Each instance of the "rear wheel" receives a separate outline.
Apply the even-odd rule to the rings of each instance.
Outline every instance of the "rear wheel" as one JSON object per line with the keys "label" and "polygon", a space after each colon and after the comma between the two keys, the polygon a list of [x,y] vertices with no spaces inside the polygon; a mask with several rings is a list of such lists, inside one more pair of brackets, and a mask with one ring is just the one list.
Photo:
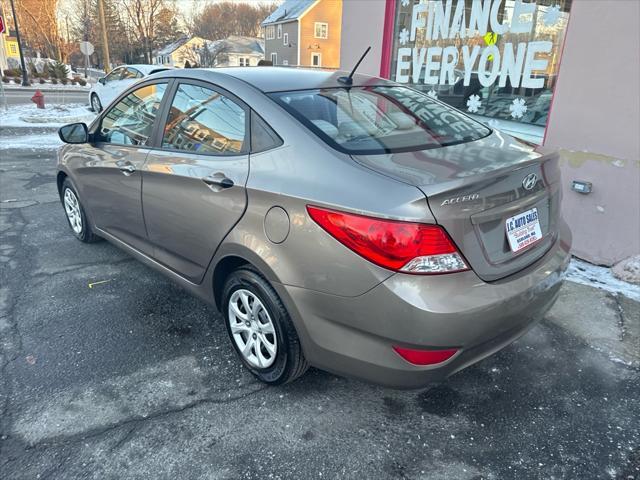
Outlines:
{"label": "rear wheel", "polygon": [[89,223],[76,191],[68,178],[64,180],[62,188],[62,201],[69,225],[76,238],[85,243],[92,243],[101,239],[94,234]]}
{"label": "rear wheel", "polygon": [[233,345],[245,366],[262,382],[275,385],[291,382],[307,371],[308,365],[303,354],[299,339],[287,311],[273,288],[259,273],[248,267],[241,267],[230,274],[224,286],[222,307],[226,327]]}
{"label": "rear wheel", "polygon": [[97,113],[99,113],[102,111],[102,107],[101,102],[97,94],[95,94],[95,93],[91,95],[91,106],[93,111]]}

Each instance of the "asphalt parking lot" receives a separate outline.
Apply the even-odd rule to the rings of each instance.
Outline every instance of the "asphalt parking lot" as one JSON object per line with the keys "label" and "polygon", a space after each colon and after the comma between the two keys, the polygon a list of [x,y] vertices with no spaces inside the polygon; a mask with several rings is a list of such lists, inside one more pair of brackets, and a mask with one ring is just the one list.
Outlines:
{"label": "asphalt parking lot", "polygon": [[418,392],[389,390],[314,370],[293,384],[273,389],[256,382],[237,362],[217,312],[106,242],[82,245],[70,234],[55,188],[53,148],[11,148],[17,134],[5,129],[0,137],[0,297],[0,479],[145,478],[234,479],[238,478],[471,479],[640,479],[640,308],[637,302],[587,286],[567,283],[557,304],[542,323],[510,347],[439,384]]}

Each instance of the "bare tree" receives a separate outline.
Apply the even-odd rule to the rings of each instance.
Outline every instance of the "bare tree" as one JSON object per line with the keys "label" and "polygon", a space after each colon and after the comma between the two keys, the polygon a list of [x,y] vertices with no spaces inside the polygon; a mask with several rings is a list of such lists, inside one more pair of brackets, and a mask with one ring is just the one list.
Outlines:
{"label": "bare tree", "polygon": [[161,21],[160,16],[163,10],[171,9],[168,0],[121,0],[122,7],[135,33],[136,40],[143,46],[144,55],[147,63],[152,63],[153,50],[157,40],[156,37],[159,25]]}
{"label": "bare tree", "polygon": [[32,50],[40,52],[43,56],[51,58],[63,59],[63,40],[58,30],[57,14],[58,0],[15,0],[16,8],[19,17],[20,29],[26,43]]}
{"label": "bare tree", "polygon": [[266,5],[259,3],[247,3],[225,1],[216,3],[208,4],[198,12],[197,16],[193,16],[187,23],[192,34],[211,40],[224,39],[232,35],[249,36],[256,37],[260,35],[260,23],[273,11],[277,8],[277,4]]}
{"label": "bare tree", "polygon": [[211,42],[206,42],[199,51],[200,60],[202,67],[214,67],[227,60],[228,56],[229,46],[226,41],[222,40]]}

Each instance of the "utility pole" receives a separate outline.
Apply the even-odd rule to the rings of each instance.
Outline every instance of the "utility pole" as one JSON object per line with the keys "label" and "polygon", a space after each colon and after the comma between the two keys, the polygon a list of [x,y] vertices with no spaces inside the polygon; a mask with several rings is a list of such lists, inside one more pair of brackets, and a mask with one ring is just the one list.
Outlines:
{"label": "utility pole", "polygon": [[98,10],[100,25],[102,36],[102,47],[104,63],[104,67],[105,73],[109,73],[110,69],[110,61],[107,34],[105,21],[104,12],[103,0],[98,0]]}
{"label": "utility pole", "polygon": [[22,71],[22,86],[29,86],[26,68],[20,36],[18,23],[18,19],[15,11],[14,0],[9,0],[12,12],[16,36],[16,40],[18,44],[18,48],[20,59]]}

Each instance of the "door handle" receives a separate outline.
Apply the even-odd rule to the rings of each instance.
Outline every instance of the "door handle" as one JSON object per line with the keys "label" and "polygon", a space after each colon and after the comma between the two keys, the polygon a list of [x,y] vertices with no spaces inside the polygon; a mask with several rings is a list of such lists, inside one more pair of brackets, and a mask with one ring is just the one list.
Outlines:
{"label": "door handle", "polygon": [[136,170],[136,169],[132,164],[127,162],[128,163],[118,165],[118,169],[125,175],[129,175],[133,174]]}
{"label": "door handle", "polygon": [[213,186],[220,187],[224,189],[234,186],[234,182],[223,174],[218,172],[217,174],[209,176],[202,178],[203,182],[209,186]]}

